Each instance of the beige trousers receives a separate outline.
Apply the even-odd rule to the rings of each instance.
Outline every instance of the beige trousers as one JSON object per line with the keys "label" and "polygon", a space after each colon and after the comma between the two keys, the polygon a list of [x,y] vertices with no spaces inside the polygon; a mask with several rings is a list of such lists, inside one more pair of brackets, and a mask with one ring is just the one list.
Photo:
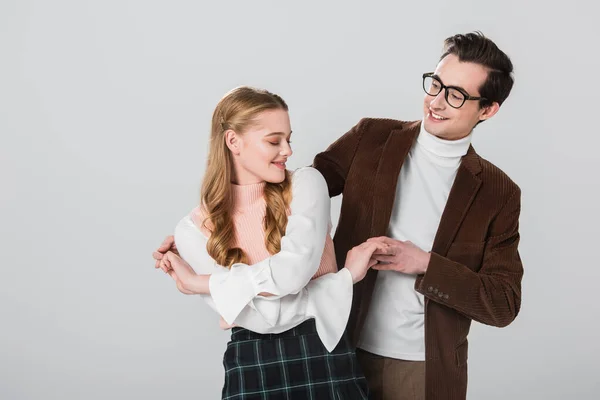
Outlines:
{"label": "beige trousers", "polygon": [[411,361],[395,359],[377,355],[370,353],[357,347],[356,353],[360,364],[367,380],[371,394],[370,398],[374,400],[424,400],[425,396],[425,361]]}

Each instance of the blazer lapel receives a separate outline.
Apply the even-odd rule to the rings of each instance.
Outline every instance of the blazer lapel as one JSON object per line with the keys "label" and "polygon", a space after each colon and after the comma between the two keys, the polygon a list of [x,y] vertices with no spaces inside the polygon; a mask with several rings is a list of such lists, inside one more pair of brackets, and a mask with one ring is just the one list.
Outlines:
{"label": "blazer lapel", "polygon": [[391,132],[384,146],[375,176],[373,196],[373,216],[370,237],[387,235],[388,227],[395,199],[397,185],[400,171],[409,151],[413,144],[419,132],[421,121],[411,124],[401,129],[396,129]]}
{"label": "blazer lapel", "polygon": [[481,167],[479,157],[471,145],[468,151],[463,158],[448,198],[447,203],[443,212],[433,245],[432,251],[444,256],[447,252],[465,216],[481,185],[481,180],[478,175],[481,171]]}
{"label": "blazer lapel", "polygon": [[[393,130],[389,134],[384,145],[374,177],[372,221],[369,237],[386,236],[395,198],[399,174],[404,161],[419,132],[421,120]],[[361,327],[365,320],[376,281],[378,271],[372,268],[367,271],[366,277],[354,287],[355,293],[354,300],[359,306],[351,317],[351,321],[358,322],[349,322],[349,326]],[[357,330],[352,332],[353,341],[357,341],[361,332]],[[365,196],[370,195],[365,192]]]}

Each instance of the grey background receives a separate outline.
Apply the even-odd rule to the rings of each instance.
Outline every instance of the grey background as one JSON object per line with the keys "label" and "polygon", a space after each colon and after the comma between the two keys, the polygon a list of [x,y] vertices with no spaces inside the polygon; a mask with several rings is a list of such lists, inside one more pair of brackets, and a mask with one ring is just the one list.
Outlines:
{"label": "grey background", "polygon": [[[309,164],[314,156],[364,116],[420,119],[422,105],[421,72],[434,70],[445,36],[481,29],[511,56],[516,68],[516,88],[497,116],[477,128],[474,143],[479,153],[507,172],[523,189],[521,254],[525,265],[522,312],[514,323],[503,330],[475,324],[470,335],[469,394],[470,399],[597,399],[599,353],[597,231],[599,225],[598,132],[598,27],[590,1],[534,2],[517,1],[333,2],[69,1],[0,1],[0,244],[0,399],[217,399],[223,380],[221,358],[228,335],[217,328],[217,317],[200,300],[179,294],[169,278],[154,269],[150,253],[196,203],[205,161],[210,114],[220,97],[235,85],[250,84],[278,92],[289,102],[294,133],[291,169]],[[333,200],[333,221],[337,222],[340,198]]]}

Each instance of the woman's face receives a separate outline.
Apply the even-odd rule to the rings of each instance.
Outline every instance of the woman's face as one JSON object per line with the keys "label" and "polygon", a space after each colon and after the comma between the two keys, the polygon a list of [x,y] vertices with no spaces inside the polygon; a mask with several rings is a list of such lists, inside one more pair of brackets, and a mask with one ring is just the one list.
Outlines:
{"label": "woman's face", "polygon": [[262,182],[279,183],[285,179],[286,160],[293,154],[290,146],[291,128],[288,112],[282,109],[264,111],[256,116],[255,122],[246,132],[239,134],[231,130],[226,132],[227,145],[232,152],[234,164],[233,184],[244,185]]}

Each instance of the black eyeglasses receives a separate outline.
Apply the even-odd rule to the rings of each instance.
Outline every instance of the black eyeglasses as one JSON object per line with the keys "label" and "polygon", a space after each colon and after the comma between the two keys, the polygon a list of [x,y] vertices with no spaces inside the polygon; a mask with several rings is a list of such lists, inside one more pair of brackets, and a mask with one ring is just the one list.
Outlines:
{"label": "black eyeglasses", "polygon": [[461,88],[457,87],[444,85],[438,77],[436,77],[434,73],[423,73],[423,88],[426,93],[431,96],[437,96],[445,88],[445,100],[452,108],[460,108],[468,100],[488,100],[484,97],[479,97],[471,96]]}

